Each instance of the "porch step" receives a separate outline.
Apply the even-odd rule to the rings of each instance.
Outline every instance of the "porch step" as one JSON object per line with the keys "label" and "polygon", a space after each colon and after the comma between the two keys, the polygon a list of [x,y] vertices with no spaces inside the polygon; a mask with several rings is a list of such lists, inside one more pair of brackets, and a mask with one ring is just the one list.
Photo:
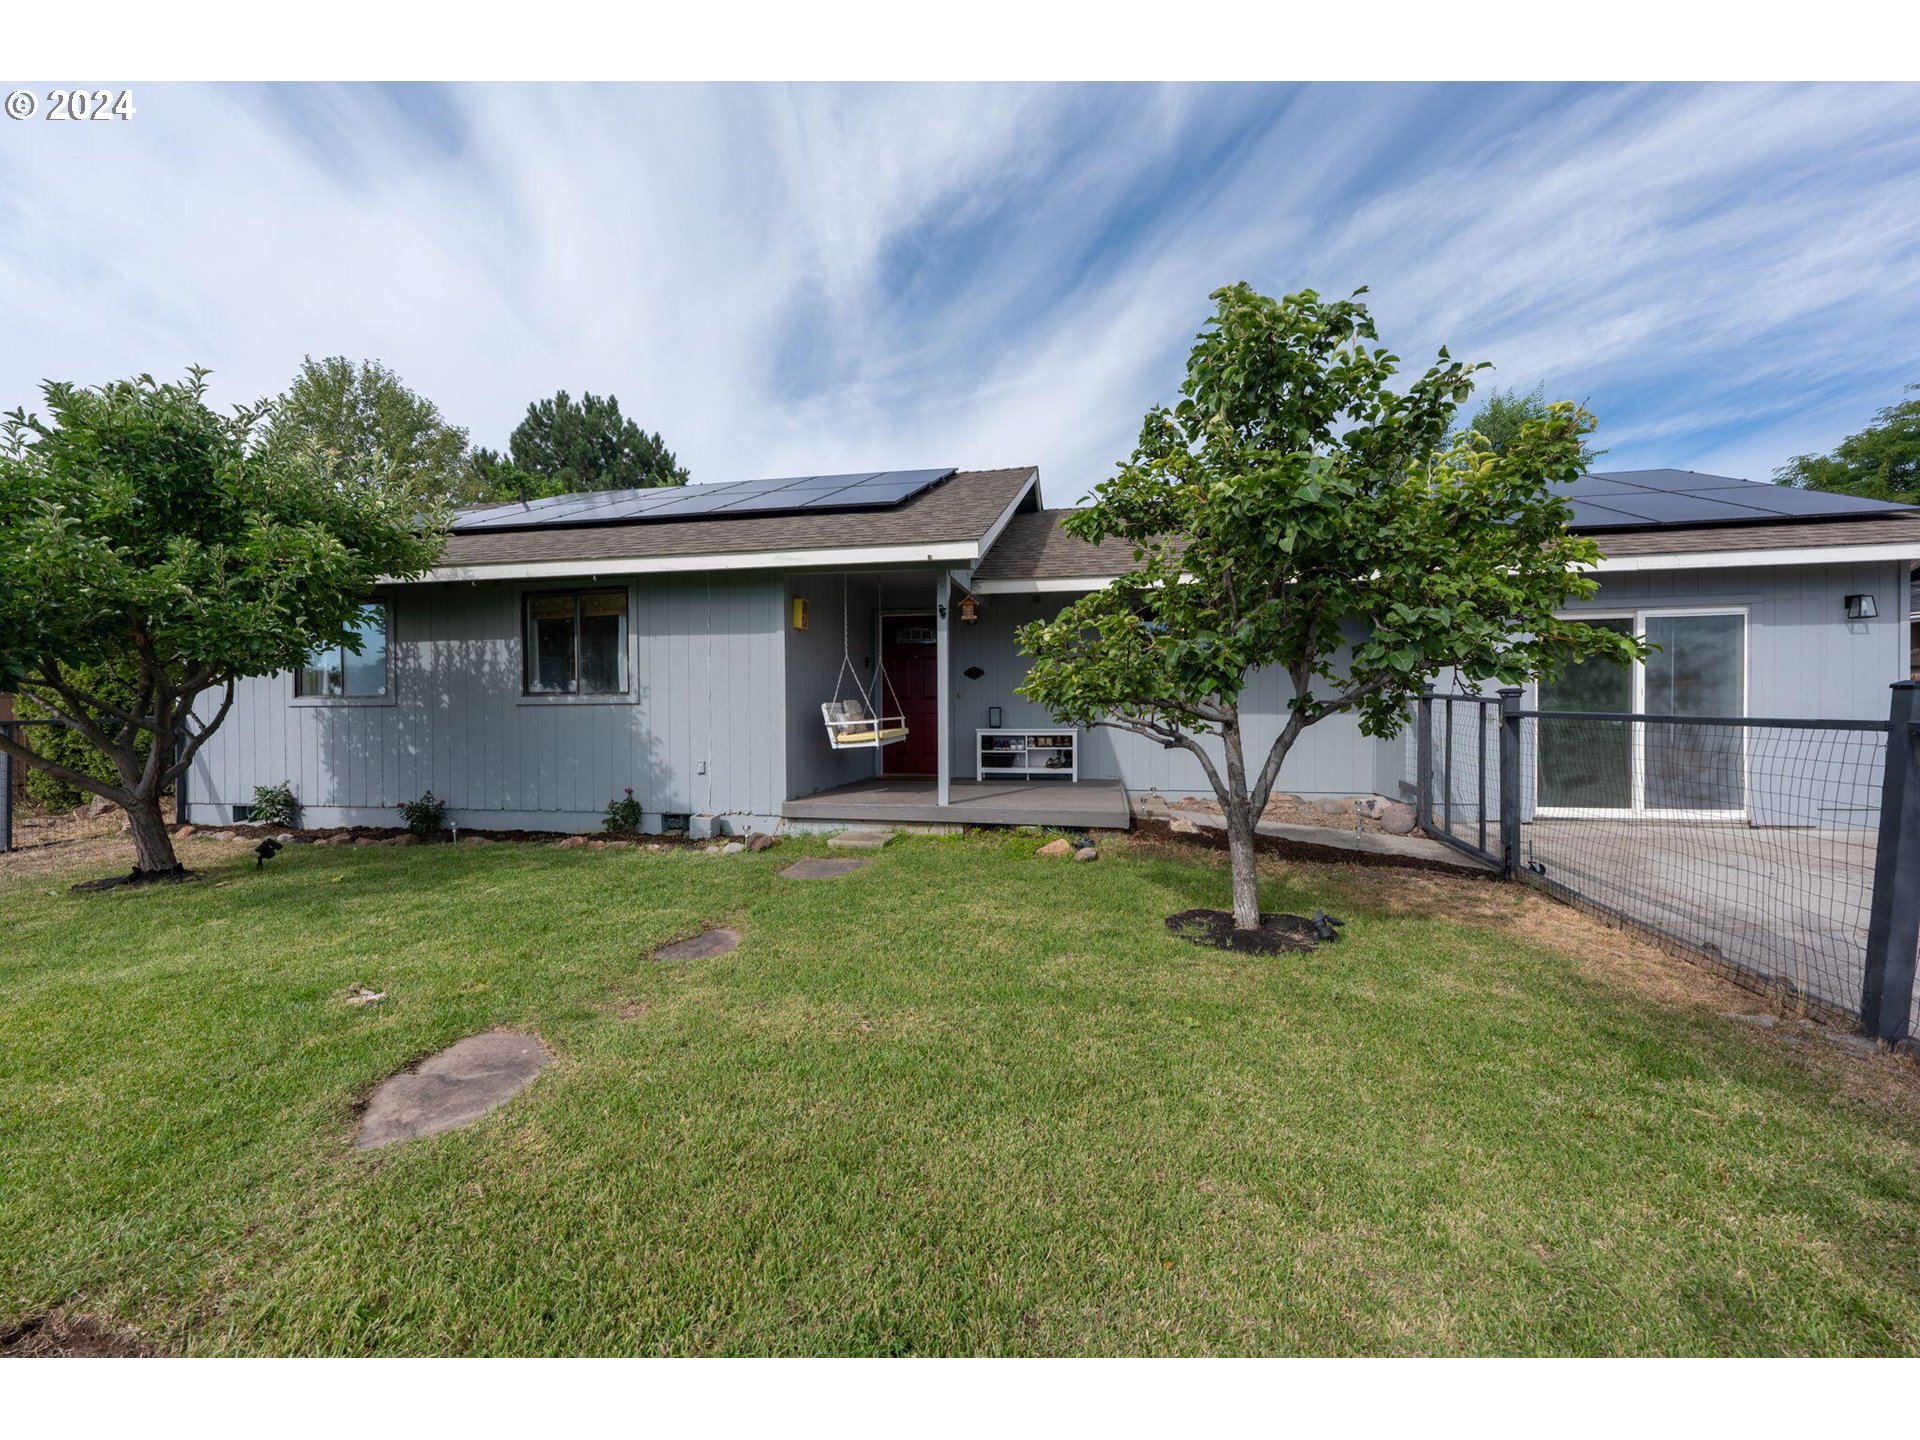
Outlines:
{"label": "porch step", "polygon": [[885,847],[894,837],[894,831],[871,828],[862,828],[843,831],[829,837],[827,841],[828,847],[834,849],[865,850],[877,850]]}

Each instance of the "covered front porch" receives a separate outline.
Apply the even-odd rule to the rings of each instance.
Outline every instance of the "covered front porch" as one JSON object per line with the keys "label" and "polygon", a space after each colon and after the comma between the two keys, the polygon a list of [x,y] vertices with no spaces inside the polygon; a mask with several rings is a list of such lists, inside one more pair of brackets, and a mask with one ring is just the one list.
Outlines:
{"label": "covered front porch", "polygon": [[1130,819],[1128,798],[1121,781],[1111,779],[1071,781],[978,781],[971,778],[949,778],[945,803],[941,802],[938,780],[876,777],[785,802],[782,813],[787,820],[820,823],[851,821],[907,824],[1042,825],[1076,829],[1127,829]]}
{"label": "covered front porch", "polygon": [[[1091,778],[1079,738],[1059,730],[1043,739],[983,740],[999,728],[1046,730],[1052,718],[1015,694],[1027,668],[1013,636],[1019,624],[1051,612],[1065,596],[981,594],[966,569],[902,567],[788,574],[786,656],[788,783],[781,817],[800,823],[1046,825],[1080,828],[1126,828],[1129,818],[1127,791],[1110,767]],[[822,702],[861,702],[853,714],[875,720],[837,720],[838,733],[885,743],[837,744],[822,714]]]}

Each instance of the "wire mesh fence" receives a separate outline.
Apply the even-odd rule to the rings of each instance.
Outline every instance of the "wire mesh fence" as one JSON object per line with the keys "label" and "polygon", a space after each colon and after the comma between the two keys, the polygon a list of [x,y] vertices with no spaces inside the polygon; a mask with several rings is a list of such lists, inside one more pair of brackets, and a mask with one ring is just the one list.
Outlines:
{"label": "wire mesh fence", "polygon": [[[1875,880],[1890,721],[1626,715],[1522,710],[1511,696],[1434,695],[1421,707],[1418,792],[1422,829],[1538,885],[1672,943],[1736,978],[1848,1018],[1860,1018],[1876,899]],[[1908,999],[1906,1033],[1920,1035],[1920,1008]]]}

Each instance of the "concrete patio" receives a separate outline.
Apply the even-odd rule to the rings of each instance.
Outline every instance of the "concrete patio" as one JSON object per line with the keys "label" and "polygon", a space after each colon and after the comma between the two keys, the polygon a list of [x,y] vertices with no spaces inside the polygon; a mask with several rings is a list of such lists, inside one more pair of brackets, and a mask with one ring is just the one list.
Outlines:
{"label": "concrete patio", "polygon": [[1867,828],[1772,827],[1673,821],[1621,822],[1571,819],[1533,821],[1522,826],[1520,860],[1537,878],[1663,932],[1684,944],[1792,985],[1803,993],[1847,1011],[1859,1005],[1877,833]]}

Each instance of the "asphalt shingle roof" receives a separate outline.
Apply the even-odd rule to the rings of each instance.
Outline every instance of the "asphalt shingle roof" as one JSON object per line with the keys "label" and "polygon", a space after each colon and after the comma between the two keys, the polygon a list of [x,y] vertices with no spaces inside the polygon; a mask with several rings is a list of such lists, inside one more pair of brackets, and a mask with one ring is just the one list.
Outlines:
{"label": "asphalt shingle roof", "polygon": [[1038,473],[1034,466],[957,473],[944,483],[890,508],[587,526],[548,526],[532,529],[451,534],[438,562],[442,568],[709,555],[857,547],[935,545],[981,540]]}
{"label": "asphalt shingle roof", "polygon": [[[1592,536],[1607,557],[1752,551],[1762,563],[1766,552],[1816,546],[1864,546],[1897,543],[1920,544],[1920,510],[1890,509],[1871,518],[1809,519],[1752,525],[1665,526],[1634,531],[1603,532]],[[1134,568],[1131,545],[1111,538],[1096,548],[1065,533],[1060,524],[1072,510],[1056,509],[1016,515],[974,574],[981,580],[1046,579],[1091,579],[1123,573]]]}

